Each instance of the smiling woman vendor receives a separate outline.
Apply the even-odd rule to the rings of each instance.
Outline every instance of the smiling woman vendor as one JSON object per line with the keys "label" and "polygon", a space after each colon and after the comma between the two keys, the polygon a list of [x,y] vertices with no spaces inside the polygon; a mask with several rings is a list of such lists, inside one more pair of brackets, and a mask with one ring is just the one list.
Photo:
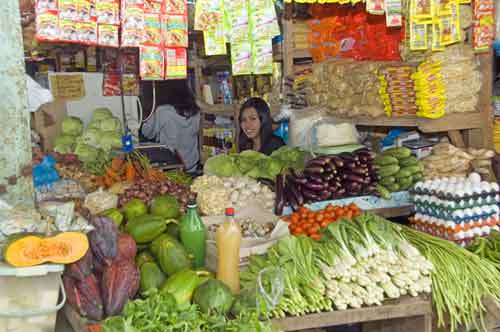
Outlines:
{"label": "smiling woman vendor", "polygon": [[272,126],[273,122],[271,117],[269,105],[262,98],[250,98],[242,105],[239,116],[240,131],[238,148],[240,152],[246,150],[254,150],[269,155],[274,151],[285,145],[284,141],[279,137],[273,134],[273,130]]}

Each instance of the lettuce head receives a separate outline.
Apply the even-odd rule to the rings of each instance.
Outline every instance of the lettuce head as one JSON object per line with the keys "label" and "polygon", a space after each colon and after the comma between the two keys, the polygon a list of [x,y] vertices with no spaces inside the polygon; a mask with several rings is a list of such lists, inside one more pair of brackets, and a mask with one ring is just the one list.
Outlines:
{"label": "lettuce head", "polygon": [[81,135],[83,130],[83,125],[82,120],[77,117],[71,116],[67,116],[63,119],[62,124],[62,132],[64,135],[77,136]]}
{"label": "lettuce head", "polygon": [[110,109],[108,108],[102,107],[100,108],[96,108],[93,112],[91,121],[99,123],[101,121],[105,119],[113,117],[113,115]]}
{"label": "lettuce head", "polygon": [[90,162],[95,161],[98,157],[99,153],[98,149],[92,146],[82,143],[78,143],[76,146],[74,153],[76,154],[81,161],[86,162]]}
{"label": "lettuce head", "polygon": [[234,176],[238,176],[242,174],[234,161],[234,157],[229,155],[221,155],[215,156],[208,159],[204,165],[204,169],[207,174],[210,174],[225,177]]}

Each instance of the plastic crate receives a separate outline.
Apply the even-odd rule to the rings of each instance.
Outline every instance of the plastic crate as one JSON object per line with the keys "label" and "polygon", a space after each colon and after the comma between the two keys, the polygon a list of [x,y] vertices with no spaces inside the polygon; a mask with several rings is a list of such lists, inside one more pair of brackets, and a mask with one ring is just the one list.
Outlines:
{"label": "plastic crate", "polygon": [[[56,317],[58,310],[62,308],[66,300],[66,295],[62,284],[61,275],[64,270],[64,265],[48,264],[26,268],[14,268],[0,262],[0,332],[54,332],[56,323]],[[60,288],[62,292],[61,300],[58,302]]]}

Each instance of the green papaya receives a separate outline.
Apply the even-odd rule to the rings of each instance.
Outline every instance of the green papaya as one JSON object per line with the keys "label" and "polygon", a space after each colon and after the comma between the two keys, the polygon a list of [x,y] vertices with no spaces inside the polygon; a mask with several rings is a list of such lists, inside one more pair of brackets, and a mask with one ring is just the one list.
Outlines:
{"label": "green papaya", "polygon": [[159,289],[165,281],[166,277],[165,275],[158,266],[155,262],[145,262],[140,268],[140,290],[142,294],[154,288]]}
{"label": "green papaya", "polygon": [[174,222],[167,224],[167,228],[166,233],[179,240],[180,240],[180,232],[178,223],[172,223]]}
{"label": "green papaya", "polygon": [[145,263],[150,262],[154,262],[155,260],[153,256],[149,250],[146,250],[141,252],[136,256],[135,261],[138,268],[142,268],[140,267]]}
{"label": "green papaya", "polygon": [[180,242],[170,237],[170,238],[163,238],[159,244],[157,253],[156,257],[158,261],[163,272],[170,276],[178,272],[192,267],[192,260],[185,249]]}
{"label": "green papaya", "polygon": [[150,245],[150,250],[154,257],[158,257],[160,245],[164,239],[167,239],[172,241],[176,241],[180,243],[179,241],[170,235],[166,233],[163,233],[153,240],[151,244]]}
{"label": "green papaya", "polygon": [[205,277],[209,275],[209,272],[203,271],[195,271],[188,269],[177,272],[169,277],[163,284],[161,287],[161,291],[167,292],[174,296],[176,300],[178,305],[182,307],[189,304],[196,288],[205,280],[201,278],[203,276]]}
{"label": "green papaya", "polygon": [[166,221],[161,217],[149,215],[144,215],[134,219],[126,225],[126,229],[128,233],[132,236],[137,243],[146,243],[150,242],[165,231],[167,227]]}

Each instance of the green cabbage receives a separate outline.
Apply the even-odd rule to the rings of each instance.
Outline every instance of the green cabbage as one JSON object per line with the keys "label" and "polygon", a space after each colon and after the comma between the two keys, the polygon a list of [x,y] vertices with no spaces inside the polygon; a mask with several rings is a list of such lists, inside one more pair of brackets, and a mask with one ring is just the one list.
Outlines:
{"label": "green cabbage", "polygon": [[81,142],[87,145],[88,145],[96,147],[100,145],[101,137],[101,133],[99,130],[95,129],[89,129],[85,130],[81,138]]}
{"label": "green cabbage", "polygon": [[73,152],[74,144],[56,144],[53,150],[58,153],[63,154],[69,154]]}
{"label": "green cabbage", "polygon": [[91,121],[87,126],[87,130],[90,129],[100,130],[101,123],[99,122],[101,121]]}
{"label": "green cabbage", "polygon": [[101,131],[100,134],[100,145],[104,150],[118,149],[122,147],[122,143],[121,136],[120,134],[114,131]]}
{"label": "green cabbage", "polygon": [[100,129],[103,131],[112,131],[121,132],[121,124],[120,120],[114,117],[112,118],[105,119],[101,122],[100,127]]}
{"label": "green cabbage", "polygon": [[108,108],[102,107],[94,110],[93,113],[91,122],[96,122],[98,123],[103,120],[113,117],[113,115],[111,111]]}
{"label": "green cabbage", "polygon": [[82,162],[92,162],[96,160],[97,160],[99,154],[99,150],[96,148],[92,146],[82,143],[78,143],[76,147],[74,152]]}
{"label": "green cabbage", "polygon": [[54,142],[55,145],[74,145],[76,141],[76,137],[75,136],[65,135],[64,134],[57,137]]}
{"label": "green cabbage", "polygon": [[83,128],[83,123],[78,117],[68,116],[63,119],[62,124],[62,133],[65,135],[78,136],[82,134]]}
{"label": "green cabbage", "polygon": [[239,169],[235,163],[233,157],[225,154],[220,154],[222,155],[215,156],[208,159],[205,164],[204,167],[205,172],[209,174],[225,177],[241,175]]}

